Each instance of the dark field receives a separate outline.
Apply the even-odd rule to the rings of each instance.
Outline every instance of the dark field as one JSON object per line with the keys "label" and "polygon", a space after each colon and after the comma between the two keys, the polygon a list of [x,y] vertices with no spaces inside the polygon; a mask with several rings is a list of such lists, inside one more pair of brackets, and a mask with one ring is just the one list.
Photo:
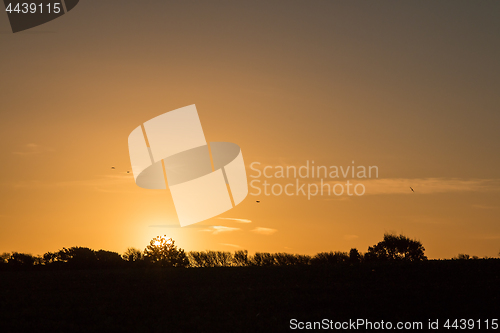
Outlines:
{"label": "dark field", "polygon": [[500,259],[476,260],[430,261],[412,264],[347,266],[343,267],[256,267],[165,269],[139,268],[76,270],[39,269],[0,272],[0,332],[226,332],[269,332],[288,331],[291,318],[301,321],[319,321],[325,318],[337,321],[362,318],[374,321],[422,321],[426,326],[429,319],[487,319],[500,318]]}

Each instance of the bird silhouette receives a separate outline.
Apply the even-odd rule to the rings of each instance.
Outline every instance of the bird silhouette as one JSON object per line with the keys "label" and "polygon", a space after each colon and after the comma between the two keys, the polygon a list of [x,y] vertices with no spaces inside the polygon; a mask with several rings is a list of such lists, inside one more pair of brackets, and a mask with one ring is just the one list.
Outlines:
{"label": "bird silhouette", "polygon": [[411,186],[410,189],[413,191],[411,192],[415,192],[413,188]]}
{"label": "bird silhouette", "polygon": [[259,199],[258,201],[257,199],[256,203],[260,203]]}
{"label": "bird silhouette", "polygon": [[113,170],[116,168],[113,166],[110,168]]}

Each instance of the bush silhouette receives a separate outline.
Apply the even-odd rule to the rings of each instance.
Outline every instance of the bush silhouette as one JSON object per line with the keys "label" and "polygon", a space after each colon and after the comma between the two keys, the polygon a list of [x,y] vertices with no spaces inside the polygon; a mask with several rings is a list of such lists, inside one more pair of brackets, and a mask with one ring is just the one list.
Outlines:
{"label": "bush silhouette", "polygon": [[384,239],[380,242],[372,247],[368,247],[368,251],[365,255],[365,259],[370,260],[377,260],[381,261],[392,260],[415,261],[426,260],[427,258],[424,254],[425,249],[420,242],[401,235],[398,236],[389,234],[384,234]]}
{"label": "bush silhouette", "polygon": [[280,266],[286,266],[305,265],[309,264],[310,260],[311,260],[310,256],[304,255],[297,255],[285,253],[277,253],[273,255],[275,260],[275,265]]}
{"label": "bush silhouette", "polygon": [[362,258],[362,256],[356,248],[352,248],[349,253],[349,261],[351,264],[355,264],[361,262]]}
{"label": "bush silhouette", "polygon": [[1,254],[0,255],[0,264],[6,264],[11,255],[10,253],[5,252]]}
{"label": "bush silhouette", "polygon": [[459,255],[455,258],[452,259],[456,259],[461,260],[466,260],[470,259],[470,256],[467,254],[457,254]]}
{"label": "bush silhouette", "polygon": [[316,254],[311,260],[311,264],[316,265],[335,265],[347,263],[349,260],[349,255],[345,252],[337,251],[335,252],[324,252]]}
{"label": "bush silhouette", "polygon": [[53,263],[58,260],[58,253],[52,252],[48,252],[44,254],[42,258],[42,261],[44,265],[48,265]]}
{"label": "bush silhouette", "polygon": [[231,253],[229,252],[222,251],[218,251],[217,254],[217,263],[218,263],[220,267],[228,267],[232,266],[233,262],[233,257]]}
{"label": "bush silhouette", "polygon": [[234,259],[233,255],[229,252],[219,251],[212,251],[208,250],[199,252],[197,251],[192,251],[188,253],[189,262],[191,267],[228,267],[236,265]]}
{"label": "bush silhouette", "polygon": [[457,257],[452,258],[452,259],[457,260],[467,260],[471,259],[472,260],[476,260],[480,258],[477,256],[473,256],[471,257],[470,255],[466,254],[458,254]]}
{"label": "bush silhouette", "polygon": [[175,245],[175,241],[171,238],[167,239],[163,237],[158,236],[151,240],[149,244],[144,251],[144,255],[148,261],[156,265],[164,267],[189,267],[189,261],[183,249],[178,248]]}
{"label": "bush silhouette", "polygon": [[233,258],[233,262],[235,266],[248,266],[249,264],[248,251],[246,250],[238,250],[240,251],[235,251]]}
{"label": "bush silhouette", "polygon": [[16,266],[33,266],[35,262],[35,257],[30,254],[23,253],[13,252],[7,260],[9,265]]}
{"label": "bush silhouette", "polygon": [[64,248],[57,253],[56,261],[65,262],[72,266],[80,267],[84,267],[95,266],[98,260],[96,256],[95,251],[89,248],[85,247],[73,247],[69,248]]}
{"label": "bush silhouette", "polygon": [[[275,266],[336,265],[353,265],[373,261],[418,261],[428,259],[424,254],[425,249],[420,242],[401,235],[384,234],[384,240],[368,248],[368,252],[363,255],[354,247],[348,252],[321,252],[313,256],[283,253],[256,252],[253,256],[249,255],[247,250],[240,250],[233,253],[222,251],[193,251],[186,254],[183,249],[178,248],[173,239],[159,236],[152,239],[143,252],[134,248],[128,248],[122,256],[116,252],[103,250],[96,251],[86,247],[76,247],[64,248],[56,252],[48,252],[41,256],[15,252],[11,253],[4,253],[0,255],[0,264],[5,270],[9,267],[29,267],[37,265],[58,265],[62,267],[100,268],[133,265],[133,267],[141,267],[152,265],[163,267],[216,267]],[[478,259],[477,255],[472,257],[465,254],[459,254],[455,259]]]}
{"label": "bush silhouette", "polygon": [[261,253],[262,252],[256,252],[254,256],[252,257],[250,261],[251,265],[256,266],[274,266],[275,264],[275,258],[273,254],[265,252]]}
{"label": "bush silhouette", "polygon": [[125,261],[130,262],[137,262],[143,260],[143,255],[141,250],[131,247],[129,247],[122,256]]}
{"label": "bush silhouette", "polygon": [[110,251],[102,250],[102,249],[96,252],[95,251],[95,255],[99,264],[105,266],[114,266],[119,265],[124,263],[123,259],[118,253]]}
{"label": "bush silhouette", "polygon": [[262,253],[258,252],[253,256],[249,256],[247,250],[242,250],[236,251],[233,253],[221,251],[211,251],[207,250],[202,252],[194,251],[189,252],[188,255],[191,267],[224,267],[237,266],[241,267],[248,266],[281,266],[304,265],[308,265],[311,259],[310,256],[304,255],[297,255],[285,253]]}
{"label": "bush silhouette", "polygon": [[188,253],[188,258],[191,267],[206,267],[205,265],[205,261],[201,252],[196,251],[192,251]]}

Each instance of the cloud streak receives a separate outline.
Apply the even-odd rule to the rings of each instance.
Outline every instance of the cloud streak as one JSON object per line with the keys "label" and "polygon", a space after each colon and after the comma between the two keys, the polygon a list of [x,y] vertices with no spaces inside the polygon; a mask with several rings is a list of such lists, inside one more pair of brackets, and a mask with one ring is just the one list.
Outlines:
{"label": "cloud streak", "polygon": [[260,227],[254,228],[256,229],[251,230],[252,232],[264,235],[271,235],[277,232],[277,230],[276,229]]}
{"label": "cloud streak", "polygon": [[[387,179],[357,179],[351,182],[351,184],[364,184],[366,191],[364,195],[404,194],[430,194],[445,193],[468,192],[500,191],[500,179],[463,179],[453,178],[449,179],[443,178],[417,178],[413,179],[401,178],[389,178]],[[345,182],[337,182],[333,181],[328,183],[332,185],[339,183],[345,185]],[[410,191],[411,186],[415,192]],[[351,194],[353,191],[353,187],[351,187]],[[357,192],[361,192],[360,187]]]}
{"label": "cloud streak", "polygon": [[195,224],[182,227],[179,225],[166,224],[164,225],[150,225],[147,227],[154,228],[184,228],[182,229],[189,228],[203,228],[212,227],[214,226],[200,225]]}
{"label": "cloud streak", "polygon": [[224,218],[221,217],[217,219],[230,220],[235,221],[241,223],[251,223],[252,221],[248,219],[231,218]]}
{"label": "cloud streak", "polygon": [[220,245],[232,247],[237,248],[241,248],[241,246],[233,244],[223,243],[219,243]]}
{"label": "cloud streak", "polygon": [[200,230],[200,231],[209,232],[215,235],[222,233],[231,232],[240,230],[240,228],[229,227],[223,226],[210,226],[209,228]]}
{"label": "cloud streak", "polygon": [[40,145],[33,143],[29,143],[23,146],[24,150],[13,152],[14,155],[26,156],[40,154],[46,152],[52,152],[53,150],[52,148],[44,147]]}

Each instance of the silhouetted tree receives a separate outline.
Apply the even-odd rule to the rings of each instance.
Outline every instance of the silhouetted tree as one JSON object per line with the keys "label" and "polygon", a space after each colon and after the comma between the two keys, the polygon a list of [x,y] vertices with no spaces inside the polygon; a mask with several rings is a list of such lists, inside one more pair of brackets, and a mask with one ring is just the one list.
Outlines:
{"label": "silhouetted tree", "polygon": [[201,252],[195,251],[190,251],[187,255],[191,267],[205,267],[204,264],[204,260],[203,260]]}
{"label": "silhouetted tree", "polygon": [[304,255],[297,255],[285,253],[275,253],[273,255],[275,262],[276,265],[280,266],[305,265],[309,264],[310,260],[310,256]]}
{"label": "silhouetted tree", "polygon": [[476,260],[480,258],[477,256],[473,256],[471,257],[470,255],[466,254],[458,254],[457,257],[452,258],[452,259],[459,260],[470,260],[468,259]]}
{"label": "silhouetted tree", "polygon": [[294,261],[296,265],[309,265],[311,260],[311,256],[307,255],[301,255],[297,254],[295,255],[294,256]]}
{"label": "silhouetted tree", "polygon": [[217,267],[218,265],[217,259],[217,255],[215,251],[208,250],[200,252],[200,256],[204,264],[204,267]]}
{"label": "silhouetted tree", "polygon": [[356,248],[352,248],[349,253],[349,262],[353,264],[359,263],[360,262],[362,257],[358,250]]}
{"label": "silhouetted tree", "polygon": [[397,236],[389,234],[384,234],[384,240],[373,246],[368,248],[368,252],[364,255],[367,260],[396,260],[413,261],[426,260],[427,258],[424,254],[425,249],[420,241],[413,240],[402,235]]}
{"label": "silhouetted tree", "polygon": [[275,265],[275,260],[274,255],[270,253],[266,253],[256,252],[254,256],[252,257],[250,261],[252,265],[257,266],[271,266]]}
{"label": "silhouetted tree", "polygon": [[51,264],[57,260],[58,258],[58,253],[52,252],[48,252],[43,255],[43,264],[47,265]]}
{"label": "silhouetted tree", "polygon": [[149,244],[144,251],[144,256],[153,263],[165,267],[189,267],[189,261],[183,249],[178,248],[175,245],[175,241],[171,238],[167,239],[163,237],[158,236],[151,240]]}
{"label": "silhouetted tree", "polygon": [[0,264],[6,264],[11,255],[10,253],[5,252],[1,254],[0,255]]}
{"label": "silhouetted tree", "polygon": [[109,266],[115,266],[124,263],[123,259],[118,253],[110,251],[102,250],[103,249],[100,250],[95,252],[95,255],[100,265]]}
{"label": "silhouetted tree", "polygon": [[337,252],[324,252],[316,254],[311,260],[311,264],[316,265],[322,265],[326,264],[331,265],[335,265],[340,264],[347,263],[349,259],[349,255],[345,252],[335,251]]}
{"label": "silhouetted tree", "polygon": [[459,254],[455,257],[451,259],[458,260],[467,260],[471,257],[467,254]]}
{"label": "silhouetted tree", "polygon": [[233,256],[233,261],[235,266],[248,266],[249,264],[248,251],[246,250],[240,250],[235,252]]}
{"label": "silhouetted tree", "polygon": [[205,256],[206,256],[205,260],[212,264],[208,267],[228,267],[232,265],[233,258],[231,253],[230,252],[218,251],[205,251]]}
{"label": "silhouetted tree", "polygon": [[225,251],[218,251],[218,262],[219,262],[221,267],[229,267],[233,265],[233,256],[231,252]]}
{"label": "silhouetted tree", "polygon": [[233,256],[230,252],[218,251],[212,251],[209,250],[200,252],[196,251],[192,251],[188,253],[189,262],[192,267],[229,267],[234,265],[234,261]]}
{"label": "silhouetted tree", "polygon": [[14,266],[33,266],[35,262],[35,258],[30,254],[23,253],[13,252],[9,258],[8,259],[8,264]]}
{"label": "silhouetted tree", "polygon": [[143,259],[143,255],[141,250],[131,247],[129,247],[125,252],[122,257],[123,257],[123,259],[129,262],[135,262],[139,261]]}
{"label": "silhouetted tree", "polygon": [[97,262],[97,258],[94,250],[84,247],[72,247],[70,248],[64,248],[57,253],[57,261],[67,262],[69,264],[73,266],[86,267],[95,265]]}
{"label": "silhouetted tree", "polygon": [[42,265],[44,263],[43,258],[42,256],[38,255],[37,255],[33,257],[34,259],[34,264],[37,265]]}
{"label": "silhouetted tree", "polygon": [[294,255],[286,253],[277,253],[273,254],[274,259],[277,266],[286,266],[293,265],[295,264],[294,259]]}

